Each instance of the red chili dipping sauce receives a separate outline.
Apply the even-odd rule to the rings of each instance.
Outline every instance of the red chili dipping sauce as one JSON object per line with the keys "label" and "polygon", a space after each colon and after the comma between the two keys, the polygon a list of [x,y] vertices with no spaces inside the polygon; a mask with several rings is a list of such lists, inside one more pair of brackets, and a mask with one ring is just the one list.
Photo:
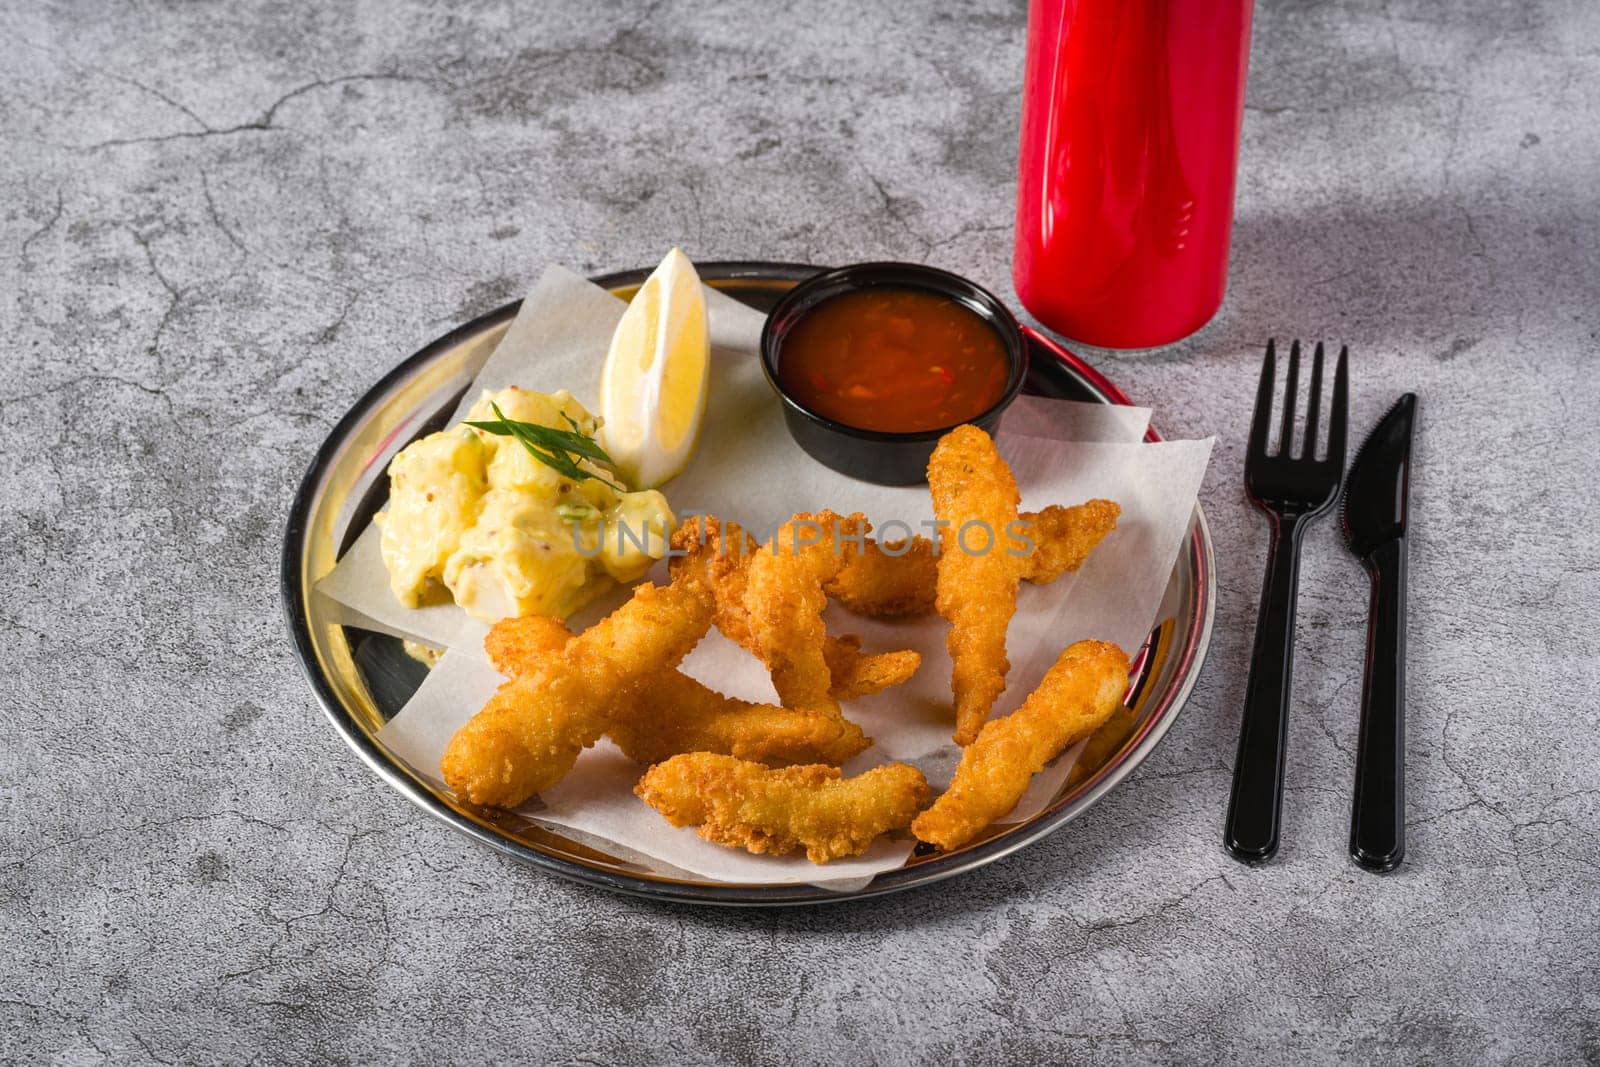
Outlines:
{"label": "red chili dipping sauce", "polygon": [[874,287],[830,297],[806,312],[785,337],[778,355],[777,377],[781,386],[794,400],[816,414],[858,428],[889,432],[911,432],[949,427],[976,418],[1000,400],[1009,376],[1009,359],[1001,336],[987,321],[954,298],[913,288]]}

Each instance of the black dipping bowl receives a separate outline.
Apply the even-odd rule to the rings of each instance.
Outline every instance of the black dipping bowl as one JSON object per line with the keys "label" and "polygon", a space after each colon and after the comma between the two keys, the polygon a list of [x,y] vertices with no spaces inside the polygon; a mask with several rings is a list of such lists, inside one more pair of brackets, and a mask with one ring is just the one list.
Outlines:
{"label": "black dipping bowl", "polygon": [[1001,396],[991,407],[968,421],[994,435],[1003,413],[1022,388],[1028,367],[1027,347],[1014,316],[987,290],[955,274],[927,266],[894,262],[873,262],[842,267],[813,276],[790,290],[774,307],[765,324],[761,339],[761,356],[767,380],[782,399],[787,428],[795,441],[811,456],[826,466],[858,479],[885,485],[909,485],[925,482],[928,460],[939,439],[956,425],[911,432],[889,432],[866,429],[840,422],[808,409],[785,391],[778,376],[785,338],[810,310],[833,296],[869,288],[916,289],[953,298],[984,320],[999,334],[1009,361],[1009,376]]}

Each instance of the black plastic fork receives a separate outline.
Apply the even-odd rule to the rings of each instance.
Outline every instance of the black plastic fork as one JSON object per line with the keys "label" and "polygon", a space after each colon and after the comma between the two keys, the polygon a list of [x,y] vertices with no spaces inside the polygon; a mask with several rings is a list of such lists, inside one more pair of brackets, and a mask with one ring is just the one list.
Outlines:
{"label": "black plastic fork", "polygon": [[1293,650],[1299,558],[1302,534],[1310,521],[1328,510],[1337,497],[1343,479],[1347,422],[1347,349],[1340,349],[1327,425],[1325,458],[1316,458],[1325,349],[1320,342],[1314,352],[1303,446],[1297,455],[1293,448],[1301,344],[1290,345],[1278,452],[1269,454],[1270,423],[1275,391],[1275,343],[1269,340],[1259,384],[1246,459],[1245,484],[1252,501],[1269,515],[1271,540],[1246,692],[1243,718],[1225,832],[1225,846],[1241,862],[1261,862],[1271,858],[1278,849]]}

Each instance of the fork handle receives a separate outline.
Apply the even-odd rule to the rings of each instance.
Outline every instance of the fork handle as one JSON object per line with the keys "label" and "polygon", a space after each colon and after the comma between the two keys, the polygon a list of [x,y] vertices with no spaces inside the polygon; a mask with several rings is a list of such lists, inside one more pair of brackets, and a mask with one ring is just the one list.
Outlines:
{"label": "fork handle", "polygon": [[1404,856],[1404,772],[1405,750],[1404,700],[1407,546],[1402,537],[1377,548],[1366,560],[1371,576],[1371,597],[1350,840],[1350,855],[1365,868],[1380,872],[1395,869]]}
{"label": "fork handle", "polygon": [[1247,685],[1238,750],[1225,829],[1225,845],[1241,862],[1261,862],[1271,858],[1278,849],[1289,701],[1290,696],[1300,544],[1306,521],[1305,515],[1270,513],[1273,527]]}

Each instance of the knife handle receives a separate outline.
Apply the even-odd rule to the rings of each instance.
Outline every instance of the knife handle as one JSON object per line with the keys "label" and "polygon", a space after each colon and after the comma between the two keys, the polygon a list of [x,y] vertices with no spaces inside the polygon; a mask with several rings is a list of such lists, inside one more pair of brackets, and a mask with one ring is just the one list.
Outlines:
{"label": "knife handle", "polygon": [[1371,598],[1350,838],[1350,854],[1362,867],[1379,872],[1393,870],[1404,857],[1404,772],[1405,750],[1404,701],[1407,548],[1404,537],[1380,546],[1368,559],[1371,581]]}
{"label": "knife handle", "polygon": [[1300,542],[1306,518],[1292,513],[1273,516],[1273,530],[1247,683],[1239,744],[1223,841],[1235,859],[1253,864],[1270,859],[1278,849],[1293,654]]}

